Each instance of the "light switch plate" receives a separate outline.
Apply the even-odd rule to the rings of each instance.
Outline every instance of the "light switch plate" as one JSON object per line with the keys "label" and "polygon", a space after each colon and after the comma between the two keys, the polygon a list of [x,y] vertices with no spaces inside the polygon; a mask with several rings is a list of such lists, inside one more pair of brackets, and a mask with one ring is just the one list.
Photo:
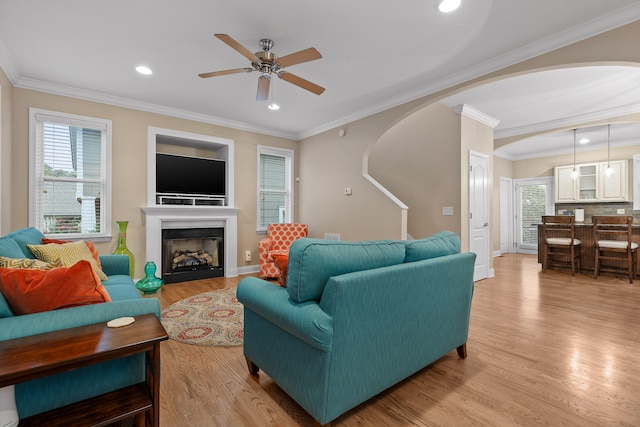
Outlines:
{"label": "light switch plate", "polygon": [[453,207],[442,207],[442,215],[448,216],[452,216],[454,214]]}
{"label": "light switch plate", "polygon": [[617,214],[625,214],[625,209],[623,208],[619,209],[617,209]]}

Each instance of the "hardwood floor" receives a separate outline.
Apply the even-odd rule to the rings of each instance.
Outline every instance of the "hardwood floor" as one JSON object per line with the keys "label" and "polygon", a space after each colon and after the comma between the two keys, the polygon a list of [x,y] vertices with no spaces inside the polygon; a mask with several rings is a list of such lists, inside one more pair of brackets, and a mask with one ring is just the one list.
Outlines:
{"label": "hardwood floor", "polygon": [[[640,279],[631,286],[626,279],[602,276],[595,280],[590,276],[554,270],[541,273],[536,255],[509,255],[493,259],[496,277],[476,282],[471,316],[467,359],[459,359],[455,350],[411,377],[334,420],[333,426],[611,426],[640,426]],[[161,426],[312,426],[314,420],[261,371],[258,381],[248,374],[241,347],[223,348],[194,346],[170,340],[162,344]],[[217,279],[165,285],[157,295],[163,308],[187,296],[210,290],[236,286],[241,278]]]}

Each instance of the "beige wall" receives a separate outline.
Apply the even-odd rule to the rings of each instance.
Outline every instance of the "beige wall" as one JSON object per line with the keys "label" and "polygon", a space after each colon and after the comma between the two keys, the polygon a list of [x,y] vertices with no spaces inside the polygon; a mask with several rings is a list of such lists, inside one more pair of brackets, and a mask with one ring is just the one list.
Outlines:
{"label": "beige wall", "polygon": [[[306,175],[300,184],[300,218],[310,224],[316,235],[321,236],[325,232],[342,232],[343,238],[354,239],[362,238],[395,237],[398,228],[394,223],[398,216],[391,205],[367,182],[360,178],[360,172],[365,169],[369,150],[375,152],[374,144],[405,117],[445,97],[469,88],[493,81],[535,71],[573,66],[621,64],[640,67],[640,51],[636,46],[640,33],[639,21],[514,65],[419,99],[343,126],[348,131],[344,138],[337,137],[337,129],[302,140],[299,153],[301,170]],[[499,201],[494,200],[499,197],[499,182],[496,178],[496,173],[492,172],[491,221],[495,226],[491,228],[491,248],[499,247]],[[468,198],[466,194],[466,177],[463,172],[458,197],[461,204],[460,234],[468,233]],[[458,146],[460,158],[453,167],[463,166],[468,157],[467,146]],[[354,186],[354,194],[351,198],[343,196],[343,187]],[[510,170],[509,164],[501,161],[500,170]],[[493,147],[474,150],[492,153]],[[512,170],[525,173],[519,166],[514,166]],[[407,171],[410,176],[418,171]],[[403,131],[411,134],[410,128]]]}
{"label": "beige wall", "polygon": [[[460,156],[460,116],[444,105],[437,103],[423,108],[404,119],[387,131],[375,144],[369,152],[369,173],[379,182],[409,207],[408,214],[408,234],[412,237],[418,239],[443,230],[449,230],[460,234],[460,214],[461,210],[459,190],[461,178],[460,167],[454,167]],[[454,208],[454,216],[442,216],[442,210],[445,206]]]}
{"label": "beige wall", "polygon": [[4,72],[0,68],[0,235],[11,231],[11,197],[12,145],[12,109],[13,87]]}
{"label": "beige wall", "polygon": [[[13,88],[13,139],[11,160],[13,165],[11,180],[13,196],[9,198],[3,196],[3,208],[8,199],[12,218],[10,230],[28,226],[28,157],[28,109],[32,107],[112,120],[112,220],[129,220],[127,233],[128,247],[136,257],[136,277],[142,276],[145,258],[145,239],[144,216],[139,208],[146,205],[147,128],[151,126],[233,139],[235,143],[235,206],[241,209],[238,218],[238,267],[258,263],[257,247],[259,239],[265,236],[256,234],[256,220],[257,144],[296,149],[296,141],[155,114],[29,90]],[[100,253],[111,253],[116,247],[116,236],[109,242],[96,244]],[[252,250],[254,262],[244,263],[244,250]]]}

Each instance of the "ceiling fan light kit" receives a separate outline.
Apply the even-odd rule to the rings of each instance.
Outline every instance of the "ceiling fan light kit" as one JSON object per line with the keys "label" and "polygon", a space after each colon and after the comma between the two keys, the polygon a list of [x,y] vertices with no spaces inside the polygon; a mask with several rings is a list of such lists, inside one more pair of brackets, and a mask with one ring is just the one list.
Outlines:
{"label": "ceiling fan light kit", "polygon": [[257,71],[261,74],[258,80],[258,86],[256,100],[261,101],[265,101],[269,99],[269,92],[272,74],[278,76],[279,78],[317,95],[322,94],[325,89],[307,80],[283,70],[286,67],[323,58],[315,48],[310,48],[281,57],[271,51],[275,43],[270,39],[264,38],[259,41],[262,51],[253,53],[239,43],[231,37],[226,34],[214,34],[217,38],[247,58],[251,63],[252,68],[247,67],[199,74],[200,78],[206,78],[239,73]]}

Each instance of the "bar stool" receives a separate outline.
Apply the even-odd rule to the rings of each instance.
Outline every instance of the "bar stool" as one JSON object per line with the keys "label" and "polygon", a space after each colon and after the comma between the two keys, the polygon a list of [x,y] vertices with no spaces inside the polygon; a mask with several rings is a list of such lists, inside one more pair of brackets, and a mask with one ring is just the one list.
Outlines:
{"label": "bar stool", "polygon": [[629,279],[629,283],[632,285],[636,270],[636,261],[638,244],[631,241],[633,217],[622,215],[612,215],[610,216],[593,216],[592,220],[594,227],[595,253],[595,265],[594,278],[598,277],[600,271],[619,272],[621,267],[610,265],[603,267],[602,260],[609,260],[623,265],[626,261],[626,268]]}
{"label": "bar stool", "polygon": [[[571,265],[572,276],[576,275],[575,274],[577,264],[578,273],[581,269],[580,249],[581,241],[575,238],[575,216],[560,215],[556,216],[546,215],[542,217],[543,242],[545,246],[544,250],[543,269],[545,273],[549,265],[553,262]],[[565,261],[553,260],[551,256],[559,256],[566,258],[569,254],[569,262]]]}

